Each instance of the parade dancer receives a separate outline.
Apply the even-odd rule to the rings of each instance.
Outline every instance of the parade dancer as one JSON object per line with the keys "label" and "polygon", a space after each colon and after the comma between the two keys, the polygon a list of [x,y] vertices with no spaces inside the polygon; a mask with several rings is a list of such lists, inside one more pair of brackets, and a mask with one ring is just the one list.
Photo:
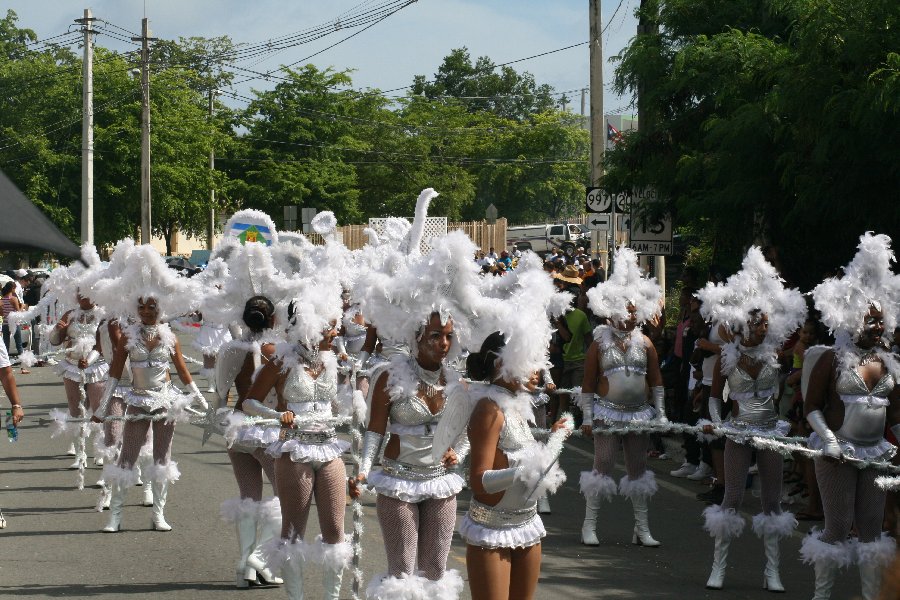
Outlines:
{"label": "parade dancer", "polygon": [[[340,593],[342,574],[352,555],[352,546],[345,541],[344,526],[346,471],[341,455],[349,449],[349,443],[338,439],[335,432],[335,417],[347,409],[338,393],[337,359],[331,348],[341,314],[340,285],[337,275],[339,266],[322,259],[312,272],[299,274],[295,298],[288,306],[286,338],[289,342],[277,345],[274,359],[264,365],[254,381],[242,406],[246,414],[281,421],[280,437],[266,451],[275,458],[276,486],[282,512],[281,541],[267,553],[267,562],[276,569],[280,566],[285,589],[289,598],[295,600],[304,597],[303,567],[306,562],[322,564],[324,598],[337,599]],[[313,495],[315,498],[321,534],[313,544],[304,540]],[[278,391],[277,409],[268,408],[262,401],[273,389]],[[333,219],[333,215],[320,213],[314,220],[314,228],[323,219]]]}
{"label": "parade dancer", "polygon": [[[62,377],[68,405],[69,415],[74,418],[83,418],[88,415],[82,411],[97,412],[103,393],[104,385],[108,377],[109,367],[99,351],[98,334],[99,311],[91,300],[78,292],[76,296],[78,308],[65,312],[50,332],[49,337],[52,344],[58,346],[64,344],[66,349],[63,358],[57,365],[56,372]],[[83,471],[87,463],[86,444],[88,426],[79,427],[76,442],[76,459],[70,468]],[[101,457],[95,457],[95,463],[103,464]]]}
{"label": "parade dancer", "polygon": [[[723,329],[728,340],[722,347],[714,369],[709,404],[712,424],[704,425],[705,432],[711,434],[717,427],[727,435],[724,457],[725,494],[721,505],[712,505],[704,511],[705,529],[715,540],[713,565],[706,585],[707,589],[722,589],[724,582],[727,558],[732,540],[741,534],[745,523],[739,513],[754,450],[747,439],[753,436],[785,436],[790,424],[779,420],[775,402],[779,375],[778,350],[792,332],[802,325],[806,317],[806,304],[800,291],[785,288],[776,270],[764,258],[760,248],[751,247],[743,261],[742,269],[723,284],[709,284],[696,295],[702,300],[701,315],[717,328]],[[753,530],[763,541],[766,560],[762,587],[771,592],[785,592],[779,575],[780,558],[779,540],[793,532],[797,525],[793,513],[781,511],[783,456],[776,450],[756,449],[756,458],[761,487],[761,512],[753,517]],[[723,420],[723,391],[727,381],[730,391],[727,399],[732,403],[730,418]]]}
{"label": "parade dancer", "polygon": [[[804,412],[813,432],[810,436],[808,447],[821,450],[823,455],[814,459],[825,519],[824,530],[814,532],[804,539],[801,549],[802,559],[815,567],[815,600],[830,599],[837,569],[858,563],[864,600],[874,600],[878,595],[882,571],[896,554],[895,540],[882,532],[886,493],[874,483],[879,471],[847,461],[890,461],[897,449],[883,437],[886,424],[900,438],[900,361],[886,348],[883,333],[894,329],[900,308],[900,278],[890,272],[894,256],[888,235],[861,235],[858,253],[845,269],[843,277],[828,279],[816,287],[812,294],[823,323],[835,334],[835,345],[815,358],[817,346],[807,351],[803,370],[811,369],[807,388],[804,392]],[[852,527],[857,529],[858,539],[847,540]]]}
{"label": "parade dancer", "polygon": [[[196,403],[206,409],[206,401],[193,381],[182,356],[179,342],[167,324],[162,321],[196,309],[199,294],[189,280],[178,276],[166,266],[159,254],[149,245],[137,246],[129,239],[117,245],[110,262],[118,267],[117,275],[97,282],[91,292],[109,312],[128,324],[122,328],[122,335],[115,349],[109,377],[103,399],[95,417],[99,421],[104,417],[123,372],[126,360],[131,360],[132,387],[125,393],[126,417],[131,417],[124,426],[122,447],[117,465],[107,464],[104,468],[104,480],[111,485],[110,519],[103,532],[116,532],[122,529],[122,512],[127,489],[138,481],[135,465],[149,429],[153,430],[153,465],[143,476],[151,482],[153,497],[152,529],[169,532],[172,528],[165,520],[164,513],[169,485],[180,477],[177,464],[170,460],[175,421],[189,404]],[[169,373],[170,359],[182,382],[191,390],[186,396],[171,384]]]}
{"label": "parade dancer", "polygon": [[[635,521],[631,543],[651,547],[661,546],[649,531],[648,502],[658,489],[654,473],[645,466],[650,436],[640,432],[610,435],[605,430],[639,425],[650,422],[666,422],[662,379],[656,351],[650,339],[641,332],[641,327],[660,313],[661,291],[654,278],[646,278],[641,274],[636,253],[629,248],[621,247],[616,251],[613,272],[609,279],[588,291],[589,306],[596,316],[608,319],[611,324],[598,326],[594,331],[594,340],[587,351],[580,403],[584,416],[582,430],[586,437],[593,434],[594,450],[593,470],[581,472],[580,487],[585,497],[586,509],[581,534],[582,543],[593,546],[600,544],[596,534],[596,522],[603,500],[610,500],[617,492],[631,500]],[[623,445],[626,474],[617,485],[612,477],[619,442]],[[650,396],[654,406],[647,404]]]}
{"label": "parade dancer", "polygon": [[[475,246],[464,234],[451,234],[431,241],[432,251],[426,258],[419,250],[428,202],[437,194],[429,188],[418,197],[415,223],[397,248],[395,257],[360,273],[352,296],[360,302],[368,321],[379,331],[390,333],[392,339],[408,347],[411,353],[399,353],[373,372],[368,399],[370,411],[358,476],[350,481],[352,497],[358,497],[364,481],[377,492],[376,507],[387,559],[387,573],[374,576],[366,590],[367,597],[382,600],[398,597],[456,599],[464,586],[458,571],[446,568],[455,523],[456,496],[465,484],[456,468],[469,451],[463,427],[441,447],[434,437],[458,385],[459,375],[448,367],[448,356],[457,356],[472,332],[461,290],[474,289],[478,276],[467,260]],[[389,435],[379,470],[374,468],[385,437]]]}
{"label": "parade dancer", "polygon": [[[235,524],[239,546],[239,557],[235,572],[236,587],[245,588],[256,583],[277,584],[283,583],[266,564],[263,552],[264,546],[279,535],[281,528],[281,509],[277,494],[274,458],[264,450],[278,439],[280,428],[276,423],[257,423],[245,413],[245,402],[254,377],[264,365],[272,361],[274,346],[267,342],[277,341],[273,328],[275,323],[275,303],[286,302],[289,288],[288,278],[275,269],[269,248],[259,243],[250,243],[230,250],[226,260],[212,259],[208,267],[219,272],[220,281],[203,300],[202,312],[210,324],[241,323],[243,332],[240,338],[226,342],[219,350],[216,362],[216,378],[217,402],[209,417],[220,421],[230,389],[234,386],[238,401],[228,418],[229,425],[225,433],[229,456],[239,491],[239,497],[223,501],[221,508],[222,519]],[[274,387],[262,402],[271,411],[277,407],[277,394]],[[277,495],[264,499],[264,474]]]}

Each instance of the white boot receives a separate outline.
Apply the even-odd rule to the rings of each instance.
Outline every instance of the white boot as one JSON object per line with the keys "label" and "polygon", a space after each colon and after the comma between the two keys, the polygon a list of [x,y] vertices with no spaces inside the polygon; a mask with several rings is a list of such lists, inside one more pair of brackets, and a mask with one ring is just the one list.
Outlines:
{"label": "white boot", "polygon": [[236,588],[248,588],[251,582],[255,583],[257,578],[257,573],[253,568],[248,566],[248,559],[256,544],[257,540],[257,523],[255,514],[243,514],[238,516],[236,523],[237,534],[240,554],[239,560],[236,567],[235,582]]}
{"label": "white boot", "polygon": [[151,484],[148,483],[143,485],[142,492],[142,498],[141,505],[147,507],[153,506],[154,503],[153,488]]}
{"label": "white boot", "polygon": [[538,498],[537,505],[537,512],[540,514],[551,514],[551,509],[548,497],[545,494]]}
{"label": "white boot", "polygon": [[76,451],[75,444],[73,441],[69,446],[66,451],[66,455],[71,456],[76,456]]}
{"label": "white boot", "polygon": [[581,532],[581,540],[584,545],[593,546],[599,546],[600,543],[596,534],[596,520],[600,509],[601,501],[600,496],[585,496],[585,516]]}
{"label": "white boot", "polygon": [[836,575],[837,567],[832,561],[819,561],[814,563],[815,577],[815,586],[813,600],[830,600],[833,587]]}
{"label": "white boot", "polygon": [[100,497],[96,506],[97,512],[101,512],[105,509],[109,509],[110,507],[112,494],[111,487],[105,484],[101,485]]}
{"label": "white boot", "polygon": [[773,592],[784,593],[785,589],[780,579],[779,571],[780,563],[779,535],[770,533],[763,537],[766,559],[766,564],[764,574],[764,589]]}
{"label": "white boot", "polygon": [[266,544],[280,535],[281,529],[280,503],[276,497],[268,501],[259,503],[259,512],[256,518],[255,547],[249,555],[246,562],[248,569],[253,568],[265,585],[279,585],[283,583],[283,579],[276,576],[266,564],[261,550]]}
{"label": "white boot", "polygon": [[166,522],[164,515],[164,508],[166,503],[169,484],[169,480],[163,479],[160,481],[153,481],[151,485],[153,496],[151,529],[158,531],[171,531],[172,527]]}
{"label": "white boot", "polygon": [[861,584],[861,595],[863,600],[877,600],[880,588],[882,572],[882,567],[877,561],[870,561],[862,562],[859,563],[859,569]]}
{"label": "white boot", "polygon": [[342,581],[342,575],[344,568],[340,567],[336,569],[326,563],[323,567],[323,600],[338,600],[340,596],[341,585]]}
{"label": "white boot", "polygon": [[648,504],[649,498],[645,496],[634,496],[631,498],[635,521],[632,543],[638,545],[650,547],[658,547],[662,544],[653,538],[649,530]]}
{"label": "white boot", "polygon": [[79,435],[76,439],[74,446],[75,461],[69,466],[70,469],[79,470],[87,466],[86,443],[86,439],[83,435]]}
{"label": "white boot", "polygon": [[706,588],[718,590],[723,588],[728,552],[731,538],[719,536],[715,538],[714,557],[710,575],[706,584]]}
{"label": "white boot", "polygon": [[127,491],[127,487],[117,482],[111,485],[111,495],[109,505],[110,514],[108,523],[101,531],[110,533],[121,531],[122,512]]}
{"label": "white boot", "polygon": [[295,557],[285,562],[282,572],[284,586],[288,600],[303,600],[304,596],[303,587],[303,577],[302,560],[298,557]]}

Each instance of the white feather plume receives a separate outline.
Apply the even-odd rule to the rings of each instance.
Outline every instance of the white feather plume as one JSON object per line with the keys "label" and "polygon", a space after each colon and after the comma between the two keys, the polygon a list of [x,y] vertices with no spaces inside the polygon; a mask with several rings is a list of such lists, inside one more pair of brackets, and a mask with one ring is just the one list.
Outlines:
{"label": "white feather plume", "polygon": [[587,292],[590,310],[597,316],[611,319],[615,323],[626,321],[629,316],[627,305],[633,305],[636,309],[636,318],[639,326],[660,313],[662,292],[655,278],[644,276],[639,266],[637,253],[625,246],[621,246],[615,251],[613,271],[607,281],[599,284]]}

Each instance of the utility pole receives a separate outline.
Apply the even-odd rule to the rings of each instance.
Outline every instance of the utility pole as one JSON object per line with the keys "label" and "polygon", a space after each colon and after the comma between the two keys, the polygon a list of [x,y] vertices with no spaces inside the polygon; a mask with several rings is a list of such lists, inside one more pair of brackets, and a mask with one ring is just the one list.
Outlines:
{"label": "utility pole", "polygon": [[141,37],[133,37],[132,41],[141,41],[141,89],[142,93],[141,160],[141,244],[149,244],[151,239],[151,198],[150,175],[150,100],[149,43],[157,38],[150,37],[149,19],[145,16],[142,21]]}
{"label": "utility pole", "polygon": [[[603,106],[603,69],[601,0],[589,0],[589,37],[590,59],[590,119],[591,141],[591,186],[595,187],[599,186],[602,175],[602,162],[605,149],[606,127]],[[616,221],[615,206],[612,208],[611,227],[614,247]],[[592,245],[596,254],[600,238],[599,233],[595,231],[592,235]],[[612,253],[607,251],[608,263]]]}
{"label": "utility pole", "polygon": [[93,129],[93,71],[92,67],[93,55],[92,24],[94,20],[91,9],[87,7],[84,11],[83,18],[74,21],[83,25],[82,30],[84,35],[83,46],[83,108],[82,131],[82,192],[81,215],[81,243],[94,244],[93,183],[93,164],[94,152]]}
{"label": "utility pole", "polygon": [[585,117],[586,100],[587,88],[582,88],[581,91],[580,116]]}
{"label": "utility pole", "polygon": [[[659,35],[658,14],[649,12],[651,6],[657,5],[648,0],[640,0],[639,19],[637,31],[637,35]],[[641,80],[638,85],[638,126],[641,131],[648,132],[655,128],[654,120],[648,107],[645,96],[645,83]],[[665,300],[666,284],[665,269],[665,256],[655,256],[654,270],[657,280],[663,291],[663,300]]]}
{"label": "utility pole", "polygon": [[[214,247],[215,224],[216,212],[216,198],[214,185],[211,179],[210,190],[210,197],[209,216],[207,232],[207,249],[212,251]],[[210,88],[208,102],[210,126],[213,127],[214,94],[214,90]],[[209,167],[211,172],[215,170],[215,154],[212,142],[210,148]]]}

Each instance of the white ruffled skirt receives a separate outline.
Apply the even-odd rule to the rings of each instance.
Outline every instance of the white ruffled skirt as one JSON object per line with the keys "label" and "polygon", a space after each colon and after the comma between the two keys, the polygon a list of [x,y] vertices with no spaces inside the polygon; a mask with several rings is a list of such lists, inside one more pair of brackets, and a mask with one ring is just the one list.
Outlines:
{"label": "white ruffled skirt", "polygon": [[417,503],[429,499],[441,499],[455,496],[463,489],[465,482],[459,474],[451,472],[431,479],[419,480],[414,480],[396,477],[385,473],[381,470],[374,470],[368,474],[367,482],[379,494],[410,503]]}
{"label": "white ruffled skirt", "polygon": [[58,362],[55,370],[56,374],[61,376],[66,379],[80,383],[89,384],[103,382],[107,380],[109,375],[109,366],[104,360],[99,360],[82,371],[78,366],[65,359]]}
{"label": "white ruffled skirt", "polygon": [[[885,439],[873,445],[865,445],[848,441],[838,438],[838,442],[841,448],[843,456],[853,459],[866,460],[888,460],[894,457],[898,448]],[[825,445],[820,437],[817,433],[813,432],[810,436],[807,444],[810,449],[817,450],[822,450]]]}
{"label": "white ruffled skirt", "polygon": [[627,410],[613,407],[608,403],[603,403],[599,402],[595,399],[593,406],[593,430],[600,432],[611,427],[622,427],[639,422],[648,422],[656,419],[657,415],[656,409],[648,404],[641,407],[636,410]]}
{"label": "white ruffled skirt", "polygon": [[756,436],[786,436],[790,430],[790,423],[783,420],[778,420],[774,426],[758,425],[744,423],[731,420],[726,420],[719,426],[725,433],[726,437],[736,442],[741,443],[745,442],[748,438]]}
{"label": "white ruffled skirt", "polygon": [[467,544],[479,547],[492,549],[501,548],[527,548],[540,543],[541,539],[547,535],[540,516],[536,514],[525,523],[514,527],[504,528],[494,528],[479,524],[473,521],[467,512],[460,522],[459,531],[460,535]]}
{"label": "white ruffled skirt", "polygon": [[322,444],[306,443],[295,439],[285,440],[278,440],[270,444],[265,452],[276,459],[284,454],[289,454],[292,461],[307,463],[312,462],[327,463],[339,457],[350,448],[350,443],[346,441],[335,438],[333,440]]}

